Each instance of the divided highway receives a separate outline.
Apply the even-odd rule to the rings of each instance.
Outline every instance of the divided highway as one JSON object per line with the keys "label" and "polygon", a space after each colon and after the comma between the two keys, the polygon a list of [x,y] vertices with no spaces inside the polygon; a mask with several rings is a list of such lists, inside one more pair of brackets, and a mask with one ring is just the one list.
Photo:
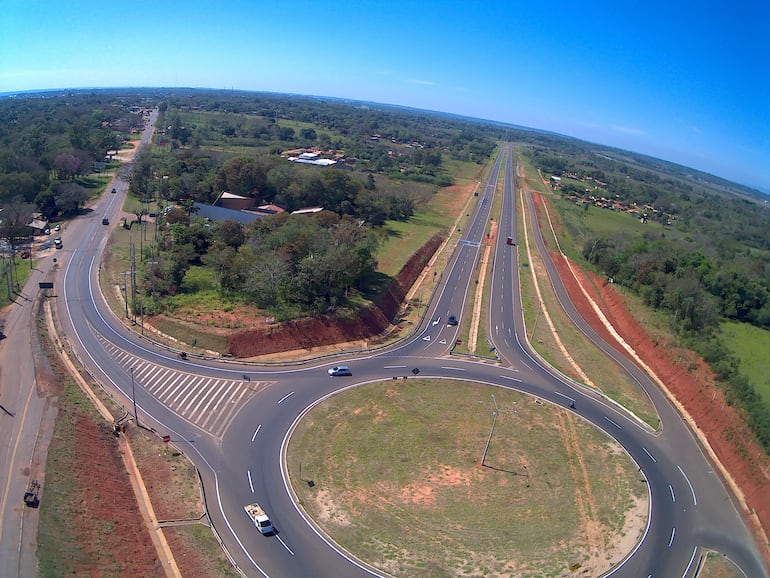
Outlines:
{"label": "divided highway", "polygon": [[[648,392],[659,411],[663,425],[660,434],[653,433],[607,401],[565,381],[542,364],[527,343],[518,290],[518,247],[504,244],[508,235],[516,239],[516,190],[511,149],[507,147],[497,156],[469,223],[440,280],[420,326],[408,340],[391,348],[311,366],[261,367],[193,358],[183,360],[127,331],[109,309],[98,289],[99,257],[106,241],[106,228],[100,224],[102,216],[115,217],[126,186],[122,184],[117,195],[106,195],[99,209],[70,228],[62,251],[63,273],[57,281],[58,307],[68,340],[94,376],[123,399],[129,412],[135,400],[140,422],[170,436],[201,470],[210,518],[236,563],[248,576],[363,576],[380,574],[340,552],[303,515],[291,498],[283,455],[291,427],[315,402],[347,386],[405,375],[419,367],[421,377],[460,378],[514,388],[576,413],[619,441],[638,465],[650,488],[651,518],[644,540],[630,558],[608,575],[615,576],[693,576],[700,546],[711,547],[732,557],[749,576],[768,576],[732,500],[687,427],[657,388],[631,363],[628,368]],[[496,240],[488,330],[502,364],[479,363],[446,355],[457,338],[458,326],[446,324],[450,315],[463,316],[503,167],[503,208]],[[257,501],[266,508],[278,532],[272,537],[261,536],[244,513],[242,505]],[[561,287],[563,304],[589,337],[601,346],[600,340],[579,318]],[[326,368],[343,362],[351,367],[353,377],[328,378]],[[559,284],[551,265],[552,277],[559,291]]]}

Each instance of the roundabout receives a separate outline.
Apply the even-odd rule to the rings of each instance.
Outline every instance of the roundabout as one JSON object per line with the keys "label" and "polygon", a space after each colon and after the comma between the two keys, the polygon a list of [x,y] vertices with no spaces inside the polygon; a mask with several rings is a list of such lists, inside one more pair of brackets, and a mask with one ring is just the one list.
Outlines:
{"label": "roundabout", "polygon": [[[450,355],[459,327],[446,322],[449,312],[462,317],[504,159],[498,155],[473,216],[446,267],[422,321],[409,338],[390,348],[312,363],[269,367],[191,356],[185,360],[122,327],[97,290],[98,256],[106,241],[96,220],[70,232],[72,251],[57,282],[62,323],[71,345],[97,382],[129,408],[143,426],[172,439],[199,469],[209,523],[233,562],[246,576],[360,576],[409,573],[431,572],[438,557],[432,549],[443,531],[454,540],[451,552],[462,552],[462,536],[491,543],[483,548],[466,548],[450,568],[472,573],[492,566],[497,573],[515,575],[522,570],[512,554],[518,546],[529,560],[553,553],[543,549],[566,546],[557,563],[561,573],[590,568],[607,576],[694,576],[702,547],[725,553],[751,576],[767,575],[741,516],[696,440],[669,402],[641,372],[634,374],[657,407],[663,427],[657,434],[610,401],[563,378],[544,365],[528,345],[520,305],[517,255],[503,240],[516,237],[513,165],[508,147],[503,202],[495,251],[488,324],[500,361],[492,364]],[[428,401],[401,404],[410,410],[412,438],[376,434],[386,418],[361,401],[347,415],[326,419],[342,428],[360,419],[369,423],[345,436],[366,444],[368,458],[388,440],[397,460],[389,468],[375,460],[368,478],[355,478],[350,452],[346,460],[327,452],[350,477],[340,481],[384,511],[401,510],[408,522],[379,521],[398,530],[391,536],[360,527],[361,559],[383,564],[380,570],[350,556],[333,540],[350,541],[325,523],[323,515],[340,527],[359,505],[353,498],[321,493],[331,491],[317,457],[285,452],[291,430],[310,407],[339,391],[375,381],[396,392],[415,383],[435,379],[476,383],[462,411],[446,429],[425,427],[436,415],[411,414],[428,406]],[[469,508],[461,523],[451,516],[429,513],[439,503],[469,504],[469,487],[478,482],[483,490],[472,495],[492,495],[494,499]],[[618,466],[614,460],[635,466],[639,489],[632,474],[614,504],[602,505]],[[271,537],[259,534],[242,507],[257,502],[267,510],[276,532]],[[627,513],[646,492],[650,499],[648,522],[639,532],[626,525]],[[424,555],[412,561],[403,555],[410,545],[396,542],[397,537],[416,540],[422,534]],[[471,516],[500,521],[502,512],[519,515],[504,526],[491,528]],[[581,429],[599,436],[598,451],[587,452]],[[530,447],[513,448],[530,429],[539,431]],[[328,368],[343,365],[353,374],[329,377]],[[431,450],[444,441],[454,446],[439,457]],[[587,548],[575,550],[569,546],[581,534]],[[517,547],[502,541],[520,538],[524,531],[531,532]],[[550,539],[535,530],[553,525]],[[539,511],[544,497],[557,506]],[[310,524],[303,506],[319,521]],[[571,480],[572,493],[564,491],[565,479]],[[437,393],[431,403],[451,398]],[[387,433],[398,432],[400,424],[392,424]],[[412,376],[419,366],[420,381]]]}
{"label": "roundabout", "polygon": [[600,576],[632,551],[647,528],[648,490],[635,464],[616,442],[569,411],[507,389],[463,381],[410,379],[367,384],[332,395],[312,407],[297,424],[287,447],[286,462],[295,497],[308,516],[336,543],[353,555],[392,576],[435,575],[502,575],[533,576],[578,574]]}

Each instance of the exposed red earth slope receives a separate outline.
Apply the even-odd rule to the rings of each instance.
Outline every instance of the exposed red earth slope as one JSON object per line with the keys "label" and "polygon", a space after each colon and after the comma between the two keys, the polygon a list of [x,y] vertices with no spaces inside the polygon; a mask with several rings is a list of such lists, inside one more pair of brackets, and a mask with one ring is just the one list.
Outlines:
{"label": "exposed red earth slope", "polygon": [[[655,373],[665,386],[670,398],[674,398],[690,424],[701,437],[707,441],[728,476],[728,481],[744,505],[744,511],[760,544],[764,546],[763,556],[769,561],[767,530],[770,526],[770,460],[757,444],[738,410],[727,403],[723,392],[715,383],[715,377],[706,364],[691,352],[661,341],[655,342],[629,311],[622,295],[604,279],[590,272],[582,271],[574,262],[570,268],[567,258],[553,251],[551,256],[574,304],[586,322],[610,344],[616,343],[581,291],[581,285],[598,306],[617,332]],[[545,221],[541,213],[548,199],[537,193],[533,193],[541,225]],[[626,354],[622,347],[617,346],[619,353]]]}

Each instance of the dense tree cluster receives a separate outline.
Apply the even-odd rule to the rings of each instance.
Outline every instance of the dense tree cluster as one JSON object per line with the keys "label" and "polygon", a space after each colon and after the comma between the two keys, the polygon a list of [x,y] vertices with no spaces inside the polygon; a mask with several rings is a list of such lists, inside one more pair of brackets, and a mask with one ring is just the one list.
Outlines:
{"label": "dense tree cluster", "polygon": [[[293,147],[314,147],[344,152],[349,159],[355,159],[359,169],[385,174],[392,178],[429,182],[443,186],[451,184],[451,178],[442,167],[443,157],[481,163],[487,159],[506,132],[502,127],[460,117],[381,105],[364,105],[341,100],[257,93],[209,92],[189,91],[170,96],[164,105],[165,119],[162,124],[169,127],[173,146],[183,146],[189,143],[195,148],[204,148],[212,143],[224,142],[229,146],[263,146],[274,152]],[[313,125],[294,128],[286,122]]]}
{"label": "dense tree cluster", "polygon": [[620,234],[611,239],[601,238],[590,240],[584,245],[584,257],[617,282],[633,289],[652,307],[668,311],[678,329],[688,332],[710,332],[715,330],[723,318],[734,319],[770,329],[770,277],[766,270],[762,276],[751,274],[751,269],[743,271],[740,262],[718,266],[718,261],[707,257],[689,243],[666,239],[665,237],[633,239]]}
{"label": "dense tree cluster", "polygon": [[141,124],[141,118],[131,112],[128,103],[113,92],[94,92],[58,93],[52,92],[26,96],[0,99],[0,207],[16,199],[20,202],[34,204],[49,218],[76,210],[88,193],[75,180],[90,172],[95,161],[101,161],[107,151],[118,147],[131,128]]}
{"label": "dense tree cluster", "polygon": [[176,202],[189,200],[210,204],[223,191],[254,199],[254,204],[274,204],[288,211],[311,207],[320,207],[344,215],[355,216],[372,225],[381,226],[387,220],[407,220],[415,211],[418,197],[424,194],[415,186],[408,183],[388,183],[378,186],[376,178],[370,173],[365,175],[329,168],[308,167],[290,163],[281,157],[267,156],[257,158],[233,157],[223,162],[220,157],[209,152],[180,149],[155,160],[147,153],[136,159],[130,176],[131,188],[140,198],[156,198]]}
{"label": "dense tree cluster", "polygon": [[159,241],[160,257],[150,262],[145,269],[142,290],[152,298],[145,309],[150,312],[161,303],[157,298],[178,292],[187,269],[193,265],[205,265],[212,270],[222,294],[234,299],[245,300],[277,314],[325,313],[349,302],[352,291],[356,294],[367,289],[376,269],[377,236],[371,227],[355,219],[328,211],[307,215],[291,215],[286,213],[264,218],[247,227],[230,220],[214,224],[197,217],[190,218],[181,208],[168,211]]}

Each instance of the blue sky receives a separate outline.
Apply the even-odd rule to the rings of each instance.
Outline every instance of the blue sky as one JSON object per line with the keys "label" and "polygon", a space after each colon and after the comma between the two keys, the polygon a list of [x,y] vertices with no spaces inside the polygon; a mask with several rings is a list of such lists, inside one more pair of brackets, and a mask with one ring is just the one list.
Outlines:
{"label": "blue sky", "polygon": [[349,2],[226,0],[98,2],[90,0],[4,0],[0,17],[0,92],[53,88],[133,86],[184,86],[256,90],[343,97],[457,113],[553,131],[674,161],[770,192],[770,4],[753,0],[726,2],[673,0],[530,1],[466,2],[447,1],[367,1]]}

